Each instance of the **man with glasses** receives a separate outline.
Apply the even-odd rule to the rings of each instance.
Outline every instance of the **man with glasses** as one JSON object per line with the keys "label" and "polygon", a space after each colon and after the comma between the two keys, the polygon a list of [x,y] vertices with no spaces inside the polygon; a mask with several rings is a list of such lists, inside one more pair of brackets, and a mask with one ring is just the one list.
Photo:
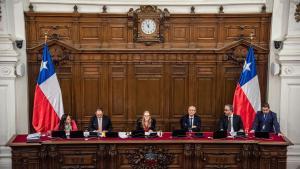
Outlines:
{"label": "man with glasses", "polygon": [[109,117],[105,115],[104,114],[102,109],[100,108],[98,108],[95,113],[95,115],[91,118],[89,126],[89,130],[92,131],[96,131],[100,132],[111,131],[112,129],[112,123]]}
{"label": "man with glasses", "polygon": [[243,132],[244,130],[243,124],[242,120],[240,116],[233,113],[233,109],[232,105],[228,104],[227,103],[224,107],[224,116],[221,117],[219,123],[219,130],[224,131],[224,130],[230,132],[228,133],[237,132]]}
{"label": "man with glasses", "polygon": [[276,113],[272,112],[268,103],[264,103],[262,106],[262,111],[258,111],[256,114],[252,129],[250,132],[274,132],[278,134],[279,135],[281,135],[279,123],[278,124]]}

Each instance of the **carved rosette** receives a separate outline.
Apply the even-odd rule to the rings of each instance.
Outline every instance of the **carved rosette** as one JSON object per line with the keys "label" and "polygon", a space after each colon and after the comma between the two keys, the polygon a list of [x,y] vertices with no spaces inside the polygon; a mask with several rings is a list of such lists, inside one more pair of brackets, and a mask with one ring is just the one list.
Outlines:
{"label": "carved rosette", "polygon": [[293,74],[294,73],[294,69],[293,66],[289,66],[291,65],[287,66],[283,66],[283,70],[282,75],[286,75],[289,76]]}
{"label": "carved rosette", "polygon": [[136,152],[129,153],[127,154],[127,158],[129,162],[129,163],[133,169],[166,169],[168,165],[170,165],[174,158],[174,155],[171,154],[166,152],[164,149],[155,147],[156,146],[146,146],[142,148],[135,151]]}
{"label": "carved rosette", "polygon": [[246,57],[248,51],[247,47],[243,46],[238,46],[236,47],[231,49],[226,52],[225,56],[225,60],[229,60],[233,61],[238,64],[241,65],[243,64]]}
{"label": "carved rosette", "polygon": [[15,73],[14,72],[15,70],[14,65],[0,65],[0,77],[15,77]]}

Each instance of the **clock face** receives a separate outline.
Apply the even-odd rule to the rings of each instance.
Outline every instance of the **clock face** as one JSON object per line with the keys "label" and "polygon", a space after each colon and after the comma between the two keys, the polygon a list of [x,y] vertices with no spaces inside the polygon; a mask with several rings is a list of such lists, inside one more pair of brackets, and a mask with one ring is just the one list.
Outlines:
{"label": "clock face", "polygon": [[149,35],[155,32],[156,28],[156,24],[154,20],[150,19],[146,19],[144,20],[143,20],[141,24],[141,28],[142,32]]}

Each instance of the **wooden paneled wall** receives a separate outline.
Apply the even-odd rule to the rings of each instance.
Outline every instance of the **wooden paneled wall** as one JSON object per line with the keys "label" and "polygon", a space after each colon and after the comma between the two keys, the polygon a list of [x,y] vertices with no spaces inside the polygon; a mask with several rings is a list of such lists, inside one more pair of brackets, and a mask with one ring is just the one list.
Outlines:
{"label": "wooden paneled wall", "polygon": [[70,112],[76,120],[81,129],[85,128],[97,107],[102,107],[107,115],[112,118],[114,130],[132,130],[136,120],[144,110],[149,110],[158,122],[158,129],[169,130],[179,127],[179,120],[189,105],[195,105],[203,123],[202,129],[211,131],[215,129],[218,118],[223,114],[223,104],[232,103],[234,90],[242,69],[243,60],[250,45],[249,34],[254,33],[252,44],[255,50],[262,100],[264,102],[266,94],[268,53],[271,15],[266,13],[254,14],[172,14],[166,22],[164,32],[164,42],[147,45],[143,43],[134,43],[133,36],[132,21],[127,14],[117,14],[47,13],[41,13],[30,12],[25,13],[27,37],[28,70],[29,80],[30,120],[32,116],[32,112],[34,91],[39,70],[44,39],[44,33],[48,32],[50,39],[48,43],[54,60],[63,95],[65,112]]}

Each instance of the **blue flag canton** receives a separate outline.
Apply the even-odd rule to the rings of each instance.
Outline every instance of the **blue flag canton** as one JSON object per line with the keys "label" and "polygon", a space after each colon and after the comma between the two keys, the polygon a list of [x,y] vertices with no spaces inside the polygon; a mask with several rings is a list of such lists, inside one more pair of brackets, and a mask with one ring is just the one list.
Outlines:
{"label": "blue flag canton", "polygon": [[51,55],[49,51],[48,46],[49,45],[45,44],[43,50],[42,60],[40,68],[39,76],[37,82],[39,85],[43,83],[45,81],[55,73],[55,69],[52,60]]}
{"label": "blue flag canton", "polygon": [[248,82],[252,79],[257,75],[256,66],[255,57],[253,47],[250,47],[248,51],[248,52],[243,68],[240,78],[239,82],[240,86],[242,86]]}

